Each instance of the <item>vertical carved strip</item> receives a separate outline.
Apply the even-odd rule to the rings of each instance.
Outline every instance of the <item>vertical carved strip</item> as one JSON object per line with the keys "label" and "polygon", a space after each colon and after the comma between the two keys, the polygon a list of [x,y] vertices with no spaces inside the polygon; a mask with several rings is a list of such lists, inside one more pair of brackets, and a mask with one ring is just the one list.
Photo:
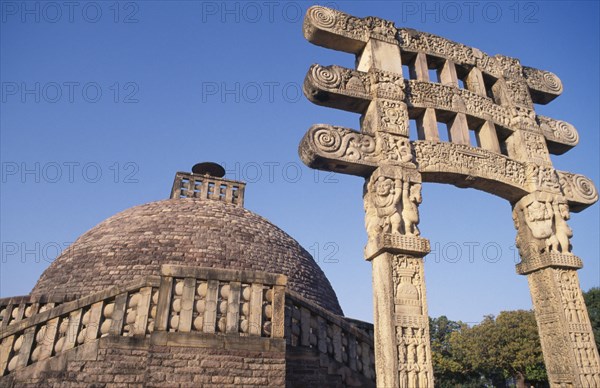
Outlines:
{"label": "vertical carved strip", "polygon": [[339,362],[341,363],[343,362],[342,345],[342,332],[341,327],[337,325],[333,325],[333,341],[334,359]]}
{"label": "vertical carved strip", "polygon": [[304,307],[301,307],[300,310],[301,315],[300,322],[301,336],[300,340],[301,346],[310,346],[310,311]]}
{"label": "vertical carved strip", "polygon": [[371,351],[368,343],[364,342],[361,343],[362,350],[362,354],[363,374],[368,378],[372,378],[373,374],[371,368]]}
{"label": "vertical carved strip", "polygon": [[181,300],[181,311],[179,315],[179,320],[178,331],[183,332],[188,332],[191,330],[193,315],[193,310],[196,288],[196,278],[185,278],[183,286],[183,292]]}
{"label": "vertical carved strip", "polygon": [[461,113],[457,113],[454,117],[448,124],[450,141],[457,144],[470,145],[469,130],[465,114]]}
{"label": "vertical carved strip", "polygon": [[348,362],[350,369],[355,370],[357,370],[357,364],[356,366],[357,356],[357,341],[355,336],[350,334],[349,336],[348,334]]}
{"label": "vertical carved strip", "polygon": [[[419,140],[439,140],[439,136],[437,126],[437,121],[435,111],[433,108],[426,108],[422,115],[419,116],[416,120]],[[430,82],[429,69],[426,53],[418,52],[415,57],[412,66],[409,68],[410,72],[410,77],[419,81],[426,82]]]}
{"label": "vertical carved strip", "polygon": [[285,286],[274,286],[273,293],[273,302],[272,331],[271,338],[284,338],[284,332],[285,298]]}
{"label": "vertical carved strip", "polygon": [[425,290],[423,263],[421,258],[405,255],[395,255],[392,260],[392,267],[394,287],[394,294],[395,326],[399,364],[398,377],[400,387],[433,387],[433,372],[430,348],[428,320]]}
{"label": "vertical carved strip", "polygon": [[239,332],[239,318],[240,302],[241,282],[230,282],[230,288],[228,300],[227,314],[226,333],[234,334]]}
{"label": "vertical carved strip", "polygon": [[168,326],[169,317],[173,290],[173,278],[169,276],[162,276],[160,282],[157,312],[155,327],[156,331],[166,331]]}
{"label": "vertical carved strip", "polygon": [[206,299],[206,309],[204,313],[204,328],[203,332],[208,333],[214,333],[215,331],[217,311],[219,280],[209,280],[208,285]]}
{"label": "vertical carved strip", "polygon": [[418,135],[418,139],[421,140],[439,141],[440,140],[438,131],[436,114],[434,108],[426,108],[421,116],[419,116],[416,120]]}
{"label": "vertical carved strip", "polygon": [[459,86],[458,82],[458,78],[455,65],[452,61],[445,60],[441,68],[438,69],[438,76],[440,83],[446,86],[458,87]]}
{"label": "vertical carved strip", "polygon": [[95,340],[99,335],[100,327],[102,316],[102,311],[104,306],[104,302],[100,301],[92,305],[92,306],[89,312],[90,313],[90,317],[88,325],[86,327],[86,335],[84,340],[86,343]]}
{"label": "vertical carved strip", "polygon": [[59,318],[57,317],[47,322],[45,326],[45,332],[42,337],[41,344],[41,348],[39,358],[41,360],[51,357],[53,350],[59,323]]}
{"label": "vertical carved strip", "polygon": [[391,72],[402,75],[402,65],[399,45],[385,42],[375,39],[370,39],[365,46],[357,61],[357,70],[367,72],[372,68]]}
{"label": "vertical carved strip", "polygon": [[226,188],[225,198],[225,202],[228,203],[233,203],[233,191],[231,185],[228,184]]}
{"label": "vertical carved strip", "polygon": [[62,350],[63,351],[71,349],[75,346],[79,332],[82,314],[82,309],[78,309],[69,315],[69,322],[67,330],[65,337],[65,341],[63,345]]}
{"label": "vertical carved strip", "polygon": [[487,97],[487,93],[482,73],[480,69],[474,66],[469,72],[465,80],[465,82],[467,89],[483,97]]}
{"label": "vertical carved strip", "polygon": [[121,335],[123,331],[124,319],[125,312],[127,307],[128,293],[126,292],[116,296],[114,308],[113,313],[111,317],[112,321],[111,326],[109,330],[109,334],[114,335]]}
{"label": "vertical carved strip", "polygon": [[324,318],[318,315],[317,319],[318,329],[317,327],[318,335],[318,348],[321,353],[326,354],[327,352],[327,324]]}
{"label": "vertical carved strip", "polygon": [[428,82],[430,81],[429,72],[427,61],[426,54],[418,52],[415,57],[413,67],[409,70],[411,70],[411,75],[410,73],[411,78],[421,81]]}
{"label": "vertical carved strip", "polygon": [[26,329],[23,335],[23,341],[20,349],[18,353],[18,358],[16,366],[16,370],[22,368],[28,365],[34,342],[36,333],[36,327],[31,327]]}
{"label": "vertical carved strip", "polygon": [[237,191],[237,199],[234,203],[240,206],[243,206],[244,202],[244,190],[243,188],[239,188]]}
{"label": "vertical carved strip", "polygon": [[501,153],[497,133],[494,124],[490,121],[486,121],[476,132],[477,139],[480,147],[497,153]]}
{"label": "vertical carved strip", "polygon": [[262,312],[263,290],[263,285],[261,284],[253,283],[251,287],[250,309],[249,320],[249,334],[254,335],[261,336],[262,318]]}
{"label": "vertical carved strip", "polygon": [[152,287],[145,287],[140,290],[140,299],[137,306],[134,330],[134,335],[145,336],[147,328],[150,309],[152,294]]}

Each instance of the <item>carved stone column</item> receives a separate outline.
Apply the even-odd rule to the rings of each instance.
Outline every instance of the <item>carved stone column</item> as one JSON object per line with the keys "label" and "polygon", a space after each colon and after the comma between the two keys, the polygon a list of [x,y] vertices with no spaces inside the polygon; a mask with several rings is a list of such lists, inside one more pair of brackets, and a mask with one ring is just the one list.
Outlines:
{"label": "carved stone column", "polygon": [[582,295],[576,270],[582,267],[582,261],[571,253],[570,239],[572,232],[566,222],[569,218],[569,210],[566,201],[562,196],[545,192],[535,192],[526,196],[514,205],[513,216],[517,230],[517,243],[522,261],[516,266],[519,274],[527,275],[549,381],[552,387],[600,387],[600,360],[595,343],[592,329]]}
{"label": "carved stone column", "polygon": [[428,240],[420,237],[418,207],[421,202],[421,178],[415,167],[408,165],[402,168],[382,166],[375,171],[365,184],[364,200],[366,216],[365,221],[369,239],[365,252],[366,259],[371,261],[373,270],[375,347],[377,387],[433,387],[433,371],[431,357],[423,262],[422,258],[430,251]]}

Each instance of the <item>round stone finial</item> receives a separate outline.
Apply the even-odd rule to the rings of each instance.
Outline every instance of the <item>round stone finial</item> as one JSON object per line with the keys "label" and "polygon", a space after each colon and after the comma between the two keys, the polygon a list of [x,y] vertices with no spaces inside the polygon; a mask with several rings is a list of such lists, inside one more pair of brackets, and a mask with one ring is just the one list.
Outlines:
{"label": "round stone finial", "polygon": [[203,162],[195,164],[192,168],[192,173],[199,175],[207,175],[215,177],[220,178],[224,177],[225,173],[225,169],[220,165],[216,163],[212,162]]}

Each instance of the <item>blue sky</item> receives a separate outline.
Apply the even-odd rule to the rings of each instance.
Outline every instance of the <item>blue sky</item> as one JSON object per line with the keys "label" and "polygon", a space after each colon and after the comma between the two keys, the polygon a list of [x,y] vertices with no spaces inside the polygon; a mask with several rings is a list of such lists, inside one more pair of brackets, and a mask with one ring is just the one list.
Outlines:
{"label": "blue sky", "polygon": [[[0,237],[2,244],[0,297],[27,294],[58,250],[107,217],[132,206],[167,198],[175,171],[188,171],[195,162],[210,160],[224,164],[230,178],[248,181],[246,207],[275,223],[311,251],[330,280],[347,315],[372,322],[371,270],[361,255],[365,241],[360,178],[313,171],[302,165],[297,155],[298,142],[311,124],[324,123],[358,128],[358,115],[312,105],[301,94],[301,84],[311,63],[354,67],[353,55],[323,49],[304,41],[301,27],[303,14],[313,2],[83,1],[71,6],[61,2],[0,2],[1,150],[2,173]],[[599,2],[463,2],[335,1],[328,5],[357,16],[378,16],[395,21],[396,25],[430,32],[478,48],[492,55],[498,53],[519,58],[522,64],[555,72],[563,82],[564,94],[546,106],[536,106],[537,113],[570,122],[579,130],[580,144],[565,155],[552,157],[556,168],[583,174],[599,183]],[[424,184],[420,229],[435,250],[425,260],[429,315],[473,322],[506,309],[532,308],[526,278],[515,274],[514,230],[509,203],[486,193],[444,185]],[[583,290],[600,285],[599,205],[572,216],[574,253],[583,259],[585,266],[579,273]]]}

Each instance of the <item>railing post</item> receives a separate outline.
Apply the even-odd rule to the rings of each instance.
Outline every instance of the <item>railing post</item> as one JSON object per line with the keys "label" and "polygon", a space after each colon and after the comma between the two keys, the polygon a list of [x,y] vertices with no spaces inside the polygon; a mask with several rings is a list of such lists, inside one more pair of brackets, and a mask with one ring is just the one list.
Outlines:
{"label": "railing post", "polygon": [[115,303],[113,313],[111,317],[112,321],[111,326],[109,330],[109,334],[114,335],[121,335],[123,331],[125,311],[127,306],[128,293],[126,292],[118,295],[115,299]]}
{"label": "railing post", "polygon": [[23,339],[21,347],[18,354],[18,358],[17,363],[15,369],[18,369],[27,366],[28,364],[32,349],[36,333],[36,327],[34,326],[25,330],[23,334]]}
{"label": "railing post", "polygon": [[249,335],[255,335],[260,336],[262,329],[262,312],[263,290],[263,285],[261,284],[253,283],[251,287],[250,309],[249,318]]}
{"label": "railing post", "polygon": [[217,312],[218,292],[219,280],[208,280],[207,292],[206,297],[206,306],[204,314],[204,323],[203,332],[208,333],[215,333],[216,320]]}
{"label": "railing post", "polygon": [[102,312],[104,305],[104,301],[99,301],[101,302],[94,303],[89,311],[90,315],[89,321],[86,327],[86,334],[84,340],[85,344],[98,338],[100,329],[100,324],[102,316]]}
{"label": "railing post", "polygon": [[62,349],[63,351],[71,349],[75,346],[80,326],[82,312],[81,308],[70,314],[68,327],[67,329],[65,341]]}
{"label": "railing post", "polygon": [[156,320],[155,327],[156,331],[166,331],[168,327],[168,324],[170,312],[170,307],[173,289],[172,282],[173,284],[173,278],[169,276],[162,276],[160,284],[158,302]]}
{"label": "railing post", "polygon": [[59,321],[59,317],[50,320],[46,323],[46,327],[45,332],[41,341],[41,347],[39,356],[38,360],[43,360],[52,356],[54,345],[56,340],[56,336],[58,329]]}
{"label": "railing post", "polygon": [[183,282],[183,290],[181,298],[181,310],[179,314],[179,319],[178,332],[190,332],[192,324],[194,301],[196,290],[196,279],[192,278],[186,277]]}
{"label": "railing post", "polygon": [[306,307],[300,307],[300,327],[301,331],[300,342],[302,346],[310,346],[310,321],[311,313]]}
{"label": "railing post", "polygon": [[139,291],[140,299],[137,305],[136,312],[136,317],[134,329],[134,335],[138,336],[145,336],[147,328],[152,294],[152,287],[144,287]]}
{"label": "railing post", "polygon": [[229,282],[229,292],[228,299],[227,314],[226,333],[230,334],[234,334],[239,332],[239,321],[240,299],[241,283],[236,281]]}
{"label": "railing post", "polygon": [[285,286],[279,286],[275,285],[273,288],[272,315],[272,329],[271,338],[284,338],[285,332],[285,327],[284,323],[285,319]]}

